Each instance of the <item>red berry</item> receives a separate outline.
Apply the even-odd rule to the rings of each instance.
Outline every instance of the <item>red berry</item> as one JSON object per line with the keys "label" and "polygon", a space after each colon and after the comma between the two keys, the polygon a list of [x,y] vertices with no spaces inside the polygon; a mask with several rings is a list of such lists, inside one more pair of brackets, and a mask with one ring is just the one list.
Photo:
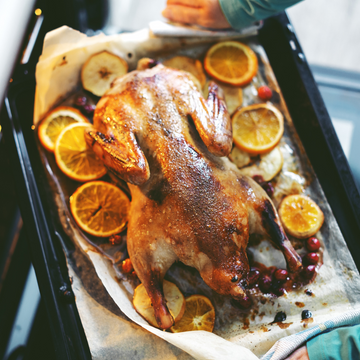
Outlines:
{"label": "red berry", "polygon": [[254,175],[252,176],[253,180],[255,180],[259,185],[260,183],[260,185],[264,183],[264,179],[262,175]]}
{"label": "red berry", "polygon": [[272,97],[272,91],[269,87],[264,85],[258,88],[258,94],[259,98],[266,101],[266,100],[270,100]]}
{"label": "red berry", "polygon": [[274,290],[274,291],[277,296],[281,296],[285,294],[286,292],[287,291],[283,288],[281,287],[279,288]]}
{"label": "red berry", "polygon": [[259,270],[255,268],[251,268],[251,270],[248,277],[248,282],[250,286],[256,285],[255,284],[258,280],[260,276],[260,272]]}
{"label": "red berry", "polygon": [[319,259],[319,254],[314,252],[312,252],[305,255],[304,260],[305,263],[314,265],[318,263]]}
{"label": "red berry", "polygon": [[87,102],[87,98],[83,96],[80,96],[76,98],[75,101],[75,105],[81,107],[85,106]]}
{"label": "red berry", "polygon": [[93,113],[96,107],[96,106],[91,104],[87,104],[83,107],[83,111],[87,114],[89,114],[89,115]]}
{"label": "red berry", "polygon": [[119,235],[111,235],[109,238],[109,242],[113,245],[117,245],[122,243],[123,241],[122,237]]}
{"label": "red berry", "polygon": [[272,285],[272,282],[270,277],[266,275],[262,277],[259,282],[260,289],[264,292],[268,292],[270,289]]}
{"label": "red berry", "polygon": [[271,182],[267,182],[263,184],[262,183],[262,187],[265,191],[269,197],[273,197],[272,196],[274,193],[274,188]]}
{"label": "red berry", "polygon": [[314,265],[308,265],[304,270],[304,276],[307,278],[312,278],[315,273],[316,269],[316,266]]}
{"label": "red berry", "polygon": [[281,282],[285,282],[287,279],[288,275],[288,271],[283,269],[279,269],[275,271],[274,275],[273,275],[275,279]]}
{"label": "red berry", "polygon": [[128,259],[124,260],[122,264],[122,269],[124,272],[125,273],[130,273],[134,271],[134,269],[131,261],[129,257]]}
{"label": "red berry", "polygon": [[249,308],[252,304],[252,300],[247,296],[244,297],[244,298],[238,301],[241,306],[241,307],[245,308]]}
{"label": "red berry", "polygon": [[319,250],[319,249],[321,245],[319,240],[315,237],[311,237],[307,240],[306,245],[307,249],[312,252]]}

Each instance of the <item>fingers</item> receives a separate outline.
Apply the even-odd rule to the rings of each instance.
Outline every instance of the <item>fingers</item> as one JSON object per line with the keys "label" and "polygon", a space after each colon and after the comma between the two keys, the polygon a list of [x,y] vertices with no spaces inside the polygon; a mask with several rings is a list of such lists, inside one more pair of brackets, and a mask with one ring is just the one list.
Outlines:
{"label": "fingers", "polygon": [[172,5],[177,5],[188,6],[194,8],[199,8],[203,6],[203,1],[195,0],[168,0],[167,2],[167,6]]}
{"label": "fingers", "polygon": [[198,24],[197,20],[199,17],[199,11],[202,11],[198,8],[195,8],[187,6],[179,5],[169,5],[163,10],[162,15],[165,17],[174,22],[186,23],[191,24]]}
{"label": "fingers", "polygon": [[162,13],[163,16],[174,22],[200,25],[204,27],[222,29],[231,27],[230,26],[221,9],[218,0],[210,0],[206,1],[198,0],[167,0],[167,6]]}

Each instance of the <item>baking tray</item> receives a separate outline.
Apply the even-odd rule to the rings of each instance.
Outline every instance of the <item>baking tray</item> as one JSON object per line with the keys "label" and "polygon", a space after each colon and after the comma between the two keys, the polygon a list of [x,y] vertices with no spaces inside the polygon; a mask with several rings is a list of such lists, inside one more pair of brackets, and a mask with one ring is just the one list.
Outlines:
{"label": "baking tray", "polygon": [[[34,132],[32,127],[35,84],[35,63],[41,51],[41,46],[45,32],[43,28],[39,35],[29,62],[25,65],[19,65],[16,69],[4,103],[2,124],[8,152],[12,166],[21,212],[30,243],[31,254],[38,281],[41,294],[44,301],[51,326],[57,359],[91,359],[90,352],[71,289],[64,251],[70,254],[74,249],[73,243],[66,237],[59,222],[36,145]],[[360,254],[358,250],[360,235],[360,197],[346,159],[318,89],[292,27],[285,13],[281,14],[266,20],[259,34],[259,39],[266,52],[278,82],[297,131],[320,182],[356,264],[360,269]]]}

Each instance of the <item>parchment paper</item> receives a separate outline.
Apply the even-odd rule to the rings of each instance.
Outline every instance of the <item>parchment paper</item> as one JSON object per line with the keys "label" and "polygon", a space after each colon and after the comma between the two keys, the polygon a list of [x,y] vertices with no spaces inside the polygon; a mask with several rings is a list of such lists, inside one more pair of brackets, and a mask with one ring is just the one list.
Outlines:
{"label": "parchment paper", "polygon": [[[316,324],[355,307],[359,307],[360,278],[344,240],[295,130],[270,67],[262,49],[253,37],[250,42],[264,66],[250,85],[243,89],[245,106],[254,101],[254,92],[259,84],[270,83],[277,96],[276,103],[285,116],[285,134],[280,144],[285,160],[283,170],[278,177],[274,201],[276,205],[281,196],[290,192],[299,192],[303,190],[313,198],[324,212],[325,222],[318,236],[324,248],[323,261],[315,282],[306,287],[278,298],[266,296],[247,314],[231,305],[230,299],[218,296],[204,284],[198,274],[186,275],[188,270],[176,265],[169,271],[167,277],[178,285],[183,292],[201,293],[211,298],[216,309],[216,321],[214,333],[199,331],[174,334],[151,327],[134,309],[131,302],[133,289],[130,283],[119,280],[113,264],[86,240],[86,235],[81,232],[72,219],[68,207],[68,198],[71,194],[61,186],[61,174],[54,163],[52,155],[39,148],[54,197],[59,218],[65,232],[89,258],[102,284],[121,312],[117,313],[108,297],[101,306],[104,289],[100,286],[97,292],[91,291],[89,284],[89,273],[80,272],[77,263],[79,256],[69,257],[69,268],[74,277],[73,287],[79,311],[94,359],[114,358],[104,354],[114,354],[115,349],[124,349],[123,344],[129,342],[135,326],[136,338],[142,341],[135,344],[142,350],[142,358],[188,358],[184,353],[175,351],[173,347],[153,338],[131,323],[127,319],[181,349],[197,359],[255,359],[263,354],[280,338],[297,332],[312,324]],[[43,53],[37,66],[36,75],[37,84],[35,100],[34,120],[35,124],[52,108],[79,88],[80,70],[82,65],[91,54],[106,49],[127,59],[131,70],[135,67],[138,59],[144,56],[158,58],[179,54],[202,57],[210,39],[151,38],[147,30],[108,37],[102,35],[90,38],[64,26],[46,36]],[[268,266],[275,265],[280,268],[285,268],[284,256],[265,240],[258,245],[250,246],[249,251],[254,254],[256,260]],[[287,317],[285,324],[271,324],[277,311],[286,311]],[[313,313],[312,321],[301,321],[301,312],[305,308]],[[192,290],[187,280],[190,275],[196,280],[196,287]],[[305,295],[305,289],[310,289],[315,296]],[[294,245],[298,245],[296,240],[292,238]],[[116,330],[112,330],[114,322]]]}

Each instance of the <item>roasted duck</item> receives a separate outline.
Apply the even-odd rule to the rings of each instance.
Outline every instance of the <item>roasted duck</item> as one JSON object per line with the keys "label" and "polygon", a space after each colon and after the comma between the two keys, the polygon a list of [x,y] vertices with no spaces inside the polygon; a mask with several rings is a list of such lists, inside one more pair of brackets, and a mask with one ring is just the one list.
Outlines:
{"label": "roasted duck", "polygon": [[280,223],[275,207],[263,189],[253,179],[241,175],[227,157],[232,147],[232,130],[230,118],[216,83],[210,83],[208,99],[204,98],[187,73],[171,69],[160,64],[150,69],[133,71],[115,80],[111,88],[100,100],[95,111],[93,127],[87,131],[86,138],[88,143],[109,168],[129,184],[132,198],[128,231],[128,251],[135,270],[151,298],[158,325],[165,330],[173,325],[173,319],[168,310],[163,294],[162,284],[164,276],[172,264],[178,260],[198,270],[206,284],[218,293],[240,299],[245,298],[249,268],[246,250],[250,233],[266,234],[283,253],[290,271],[297,271],[301,266],[301,259],[291,245]]}

